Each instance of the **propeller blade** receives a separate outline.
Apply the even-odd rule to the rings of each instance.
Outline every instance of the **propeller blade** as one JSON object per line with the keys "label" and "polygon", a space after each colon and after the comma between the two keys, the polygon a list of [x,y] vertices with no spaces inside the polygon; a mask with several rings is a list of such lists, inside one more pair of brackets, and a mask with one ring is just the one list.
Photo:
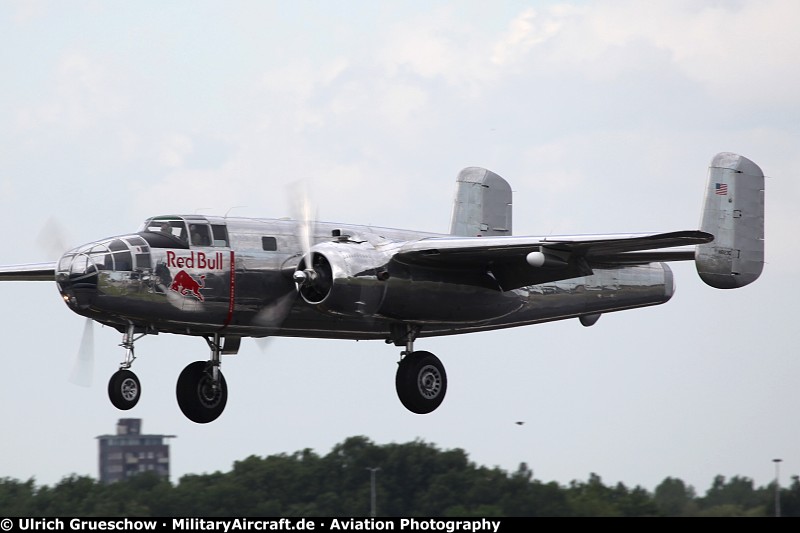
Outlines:
{"label": "propeller blade", "polygon": [[[312,268],[311,255],[311,250],[314,244],[314,220],[307,185],[303,180],[289,186],[290,203],[295,226],[294,233],[300,248],[301,260],[305,259],[305,269]],[[299,290],[293,290],[281,295],[258,311],[252,322],[255,325],[268,330],[271,334],[280,330],[281,326],[290,312],[299,294]],[[299,282],[295,281],[296,289],[299,289]]]}
{"label": "propeller blade", "polygon": [[313,223],[310,203],[307,186],[305,182],[298,182],[292,186],[291,195],[292,193],[293,217],[298,224],[297,230],[297,235],[301,245],[303,254],[307,254],[313,245]]}
{"label": "propeller blade", "polygon": [[266,353],[267,350],[270,343],[272,339],[272,337],[259,337],[254,339],[259,349],[262,353]]}
{"label": "propeller blade", "polygon": [[314,244],[314,218],[312,214],[312,209],[307,186],[305,182],[296,182],[290,189],[291,201],[294,221],[296,225],[295,232],[301,248],[302,258],[306,259],[306,268],[311,268],[310,252]]}
{"label": "propeller blade", "polygon": [[279,297],[274,301],[262,308],[253,319],[253,324],[271,331],[272,332],[277,332],[288,315],[297,297],[297,291],[292,291]]}
{"label": "propeller blade", "polygon": [[67,236],[67,232],[63,225],[57,221],[54,217],[50,217],[45,223],[37,236],[36,241],[37,245],[52,259],[56,259],[60,257],[68,250],[72,248],[69,244],[70,240]]}
{"label": "propeller blade", "polygon": [[94,367],[94,335],[93,320],[88,318],[85,323],[80,345],[72,370],[69,380],[72,383],[84,387],[90,387],[93,381]]}

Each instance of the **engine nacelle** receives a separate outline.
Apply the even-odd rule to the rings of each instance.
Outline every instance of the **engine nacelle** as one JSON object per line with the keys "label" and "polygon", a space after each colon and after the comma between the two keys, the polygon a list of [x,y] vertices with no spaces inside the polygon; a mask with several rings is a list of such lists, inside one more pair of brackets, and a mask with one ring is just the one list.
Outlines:
{"label": "engine nacelle", "polygon": [[297,283],[301,297],[309,304],[314,306],[320,311],[335,315],[352,316],[372,316],[377,312],[385,295],[388,272],[385,267],[392,254],[377,250],[374,245],[364,240],[343,237],[336,241],[318,244],[312,248],[307,257],[301,260],[294,277]]}
{"label": "engine nacelle", "polygon": [[459,323],[484,321],[506,315],[518,309],[521,304],[516,296],[497,289],[496,281],[487,273],[468,269],[443,271],[437,268],[417,267],[411,268],[393,263],[392,258],[403,243],[379,242],[353,237],[341,237],[335,241],[315,245],[298,266],[293,276],[303,300],[325,314],[346,317],[366,316],[392,320],[412,320],[416,323],[435,322]]}

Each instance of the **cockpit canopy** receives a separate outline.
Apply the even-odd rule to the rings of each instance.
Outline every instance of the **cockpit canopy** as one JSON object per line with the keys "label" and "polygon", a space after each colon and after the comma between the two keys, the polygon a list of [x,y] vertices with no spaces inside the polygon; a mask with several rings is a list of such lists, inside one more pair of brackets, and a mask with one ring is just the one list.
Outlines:
{"label": "cockpit canopy", "polygon": [[229,243],[225,224],[211,224],[204,217],[198,216],[158,216],[146,220],[138,232],[154,247],[161,248],[192,247],[228,247]]}
{"label": "cockpit canopy", "polygon": [[152,248],[179,248],[187,249],[191,247],[228,247],[229,243],[227,229],[224,224],[210,223],[204,216],[160,216],[147,219],[136,234],[110,238],[84,245],[69,251],[62,256],[56,268],[59,280],[78,279],[90,283],[96,282],[93,278],[101,270],[123,272],[143,271],[152,268],[150,253]]}

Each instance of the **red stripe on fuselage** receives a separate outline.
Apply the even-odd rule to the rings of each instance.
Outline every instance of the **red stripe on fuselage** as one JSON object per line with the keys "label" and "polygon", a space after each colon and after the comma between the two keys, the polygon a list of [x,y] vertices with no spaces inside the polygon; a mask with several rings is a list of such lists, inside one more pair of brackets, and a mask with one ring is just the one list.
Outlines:
{"label": "red stripe on fuselage", "polygon": [[235,303],[235,262],[234,251],[230,250],[230,277],[229,290],[230,294],[229,299],[229,307],[226,319],[221,329],[226,328],[231,322],[233,315]]}

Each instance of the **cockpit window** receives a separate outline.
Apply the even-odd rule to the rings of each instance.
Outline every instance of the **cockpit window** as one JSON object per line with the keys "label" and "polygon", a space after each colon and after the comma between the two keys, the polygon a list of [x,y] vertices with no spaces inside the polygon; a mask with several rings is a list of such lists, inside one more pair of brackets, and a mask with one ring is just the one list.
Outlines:
{"label": "cockpit window", "polygon": [[191,244],[194,246],[211,246],[211,241],[209,228],[206,224],[196,223],[191,223],[189,226],[189,230],[191,238]]}
{"label": "cockpit window", "polygon": [[143,231],[156,233],[160,233],[171,236],[184,242],[184,243],[188,243],[188,233],[184,221],[177,219],[150,219],[145,224]]}

